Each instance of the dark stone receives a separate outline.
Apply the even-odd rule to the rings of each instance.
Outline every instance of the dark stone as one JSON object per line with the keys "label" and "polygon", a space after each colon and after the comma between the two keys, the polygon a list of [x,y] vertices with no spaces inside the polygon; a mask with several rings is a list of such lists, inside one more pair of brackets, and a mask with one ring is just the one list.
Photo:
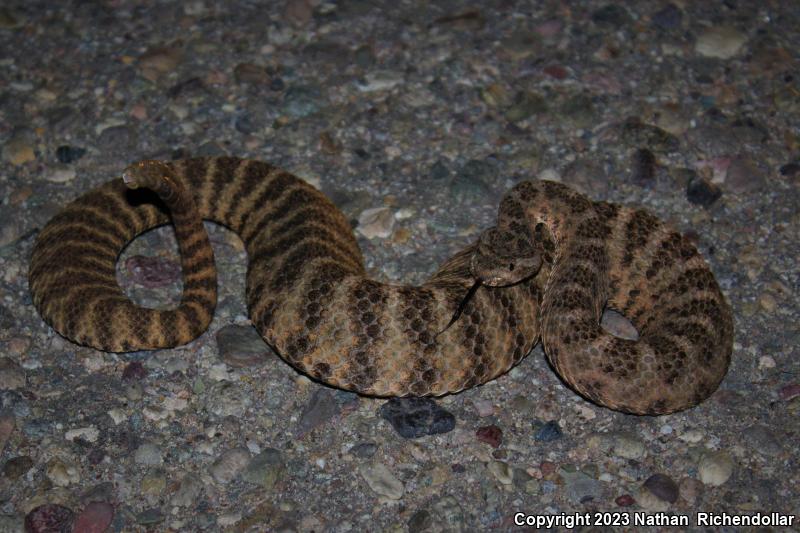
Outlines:
{"label": "dark stone", "polygon": [[705,207],[710,206],[720,198],[722,194],[721,189],[706,178],[698,178],[690,181],[687,187],[687,198],[691,203]]}
{"label": "dark stone", "polygon": [[59,162],[67,164],[76,161],[82,157],[86,153],[86,149],[67,145],[62,145],[57,148],[56,152],[56,156]]}
{"label": "dark stone", "polygon": [[496,448],[502,443],[502,431],[497,425],[490,425],[479,428],[476,432],[476,436],[478,440],[487,443],[493,447]]}
{"label": "dark stone", "polygon": [[338,415],[341,409],[340,404],[336,401],[334,396],[330,390],[326,388],[319,388],[313,395],[304,409],[295,431],[295,437],[299,438]]}
{"label": "dark stone", "polygon": [[653,14],[652,18],[651,18],[653,26],[663,30],[668,30],[674,28],[679,27],[682,21],[682,12],[678,7],[673,4],[669,4],[657,12]]}
{"label": "dark stone", "polygon": [[433,524],[433,520],[430,514],[427,510],[423,509],[414,513],[408,521],[408,529],[409,533],[423,532],[429,530]]}
{"label": "dark stone", "polygon": [[784,176],[793,177],[800,173],[800,164],[793,162],[784,165],[780,167],[780,173]]}
{"label": "dark stone", "polygon": [[440,160],[432,165],[429,171],[429,177],[434,180],[443,180],[449,176],[450,172],[444,162]]}
{"label": "dark stone", "polygon": [[133,380],[138,381],[143,379],[147,376],[148,372],[144,365],[139,361],[134,361],[125,366],[122,375],[122,380],[129,381]]}
{"label": "dark stone", "polygon": [[272,353],[272,349],[265,343],[263,339],[253,327],[247,326],[228,325],[222,328],[217,332],[216,339],[220,356],[225,363],[235,368],[244,368],[258,366],[264,364]]}
{"label": "dark stone", "polygon": [[545,442],[549,442],[557,440],[561,438],[563,434],[561,429],[556,421],[549,421],[538,429],[534,436],[535,440]]}
{"label": "dark stone", "polygon": [[609,4],[596,10],[592,14],[592,19],[596,24],[618,28],[626,24],[630,21],[630,16],[624,7],[616,4]]}
{"label": "dark stone", "polygon": [[631,158],[632,182],[638,185],[647,185],[652,183],[655,177],[657,165],[656,158],[652,151],[645,148],[640,148],[635,151]]}
{"label": "dark stone", "polygon": [[25,529],[27,533],[71,533],[74,519],[75,517],[73,511],[68,508],[55,504],[46,504],[35,508],[29,512],[25,518]]}
{"label": "dark stone", "polygon": [[659,499],[671,503],[673,503],[678,500],[679,490],[677,483],[669,477],[663,474],[658,473],[649,477],[644,483],[644,487]]}
{"label": "dark stone", "polygon": [[455,428],[455,416],[439,406],[436,402],[429,398],[392,398],[380,407],[380,416],[388,421],[401,436],[408,439],[448,432]]}
{"label": "dark stone", "polygon": [[14,457],[8,460],[3,467],[3,475],[12,481],[17,479],[34,467],[34,461],[28,456],[17,456],[19,457]]}
{"label": "dark stone", "polygon": [[632,505],[635,503],[635,499],[629,494],[625,494],[616,498],[615,501],[616,504],[621,507],[627,507]]}
{"label": "dark stone", "polygon": [[377,445],[373,442],[364,442],[356,444],[348,451],[355,456],[361,458],[370,458],[374,455],[377,450]]}

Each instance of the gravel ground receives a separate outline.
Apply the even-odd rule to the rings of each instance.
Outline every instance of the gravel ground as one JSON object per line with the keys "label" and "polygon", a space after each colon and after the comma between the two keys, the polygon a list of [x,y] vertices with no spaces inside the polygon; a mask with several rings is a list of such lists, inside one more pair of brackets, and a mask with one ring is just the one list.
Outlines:
{"label": "gravel ground", "polygon": [[[586,514],[645,531],[635,520],[689,519],[687,530],[705,530],[696,513],[794,515],[794,525],[770,528],[797,531],[800,392],[797,258],[800,254],[800,83],[797,77],[800,6],[791,2],[554,2],[383,1],[107,1],[11,2],[0,7],[0,193],[0,531],[102,531],[444,531],[515,530],[515,513],[550,518],[553,531]],[[267,349],[249,325],[244,304],[245,253],[236,235],[209,224],[220,270],[221,298],[211,330],[187,346],[150,353],[110,354],[75,346],[48,329],[32,307],[25,274],[36,231],[71,198],[115,175],[136,159],[229,154],[275,162],[321,187],[354,222],[374,277],[417,283],[490,224],[504,190],[523,178],[561,179],[597,198],[646,206],[694,238],[734,307],[736,330],[733,364],[719,391],[695,409],[664,417],[631,417],[585,402],[556,378],[538,347],[513,371],[485,386],[433,401],[387,402],[329,389],[300,376]],[[139,237],[119,260],[119,280],[133,298],[144,305],[167,305],[180,297],[177,249],[169,227]]]}

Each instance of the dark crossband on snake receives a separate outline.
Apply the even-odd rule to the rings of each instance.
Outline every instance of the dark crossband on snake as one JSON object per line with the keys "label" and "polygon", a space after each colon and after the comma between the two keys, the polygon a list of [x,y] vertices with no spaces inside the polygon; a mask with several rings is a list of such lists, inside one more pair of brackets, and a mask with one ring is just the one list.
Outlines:
{"label": "dark crossband on snake", "polygon": [[[373,396],[436,396],[459,391],[493,380],[520,362],[540,339],[550,364],[567,385],[586,398],[608,408],[636,414],[666,414],[699,404],[717,388],[729,366],[733,341],[733,315],[709,267],[691,242],[647,211],[591,200],[561,183],[529,180],[515,185],[502,200],[495,226],[483,232],[475,243],[452,256],[424,285],[410,286],[378,282],[368,277],[360,249],[345,216],[320,192],[300,178],[264,162],[227,157],[212,157],[163,162],[146,160],[127,167],[121,177],[82,195],[57,215],[39,232],[30,263],[29,282],[35,308],[58,333],[78,344],[112,352],[167,348],[191,342],[208,328],[216,305],[216,271],[212,249],[202,219],[211,220],[234,230],[243,240],[248,257],[246,296],[249,315],[255,328],[286,362],[307,375],[329,385]],[[183,297],[174,310],[137,307],[123,292],[116,279],[116,260],[125,246],[140,233],[170,222],[174,225],[182,261]],[[615,309],[627,317],[639,332],[637,341],[614,336],[599,325],[605,308]]]}

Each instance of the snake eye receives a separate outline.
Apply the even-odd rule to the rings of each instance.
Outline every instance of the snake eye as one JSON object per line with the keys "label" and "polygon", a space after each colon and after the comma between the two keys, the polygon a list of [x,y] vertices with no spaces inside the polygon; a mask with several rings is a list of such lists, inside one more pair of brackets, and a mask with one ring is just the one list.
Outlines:
{"label": "snake eye", "polygon": [[508,264],[508,271],[513,273],[515,266],[513,262]]}

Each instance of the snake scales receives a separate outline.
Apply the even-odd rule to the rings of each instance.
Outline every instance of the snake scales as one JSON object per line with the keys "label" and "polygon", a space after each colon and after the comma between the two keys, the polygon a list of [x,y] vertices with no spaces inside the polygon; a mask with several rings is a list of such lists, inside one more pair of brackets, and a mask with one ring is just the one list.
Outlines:
{"label": "snake scales", "polygon": [[[486,230],[475,243],[454,255],[422,286],[398,286],[368,279],[359,248],[346,218],[324,195],[299,178],[263,162],[219,156],[167,162],[145,161],[128,167],[122,176],[81,196],[53,218],[39,234],[31,257],[29,281],[34,303],[44,319],[66,339],[102,350],[116,352],[170,347],[189,342],[207,330],[216,304],[216,273],[212,249],[201,219],[209,219],[233,229],[243,240],[248,254],[247,303],[252,322],[264,339],[293,367],[329,385],[377,396],[446,394],[487,382],[516,365],[541,338],[550,363],[566,383],[586,398],[613,409],[640,414],[665,414],[698,404],[714,391],[726,373],[732,349],[733,327],[731,312],[709,268],[692,244],[647,211],[591,200],[561,184],[545,181],[520,183],[508,192],[501,203],[496,227]],[[126,298],[115,278],[115,261],[125,245],[141,232],[173,220],[181,254],[184,289],[179,307],[169,310],[140,308]],[[598,326],[606,305],[626,315],[640,332],[638,341],[615,337]]]}

